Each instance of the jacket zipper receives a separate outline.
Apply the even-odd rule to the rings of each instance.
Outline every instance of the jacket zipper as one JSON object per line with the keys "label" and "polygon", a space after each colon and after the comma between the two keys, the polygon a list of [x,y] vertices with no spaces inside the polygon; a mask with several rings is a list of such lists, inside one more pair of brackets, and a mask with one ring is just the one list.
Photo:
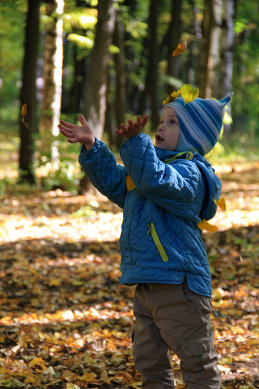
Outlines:
{"label": "jacket zipper", "polygon": [[151,234],[156,247],[159,252],[160,255],[163,261],[166,262],[169,260],[167,255],[161,242],[159,238],[153,222],[152,222],[148,224],[149,229],[148,232],[148,233],[150,232]]}

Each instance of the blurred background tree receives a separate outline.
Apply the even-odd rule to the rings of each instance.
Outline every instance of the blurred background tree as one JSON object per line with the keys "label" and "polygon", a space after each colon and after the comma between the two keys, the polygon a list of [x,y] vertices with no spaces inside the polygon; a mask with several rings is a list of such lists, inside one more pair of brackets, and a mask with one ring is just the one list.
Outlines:
{"label": "blurred background tree", "polygon": [[[112,149],[118,149],[121,140],[113,134],[119,123],[137,114],[150,113],[151,135],[156,126],[163,100],[171,90],[176,90],[184,83],[190,83],[200,88],[200,96],[220,98],[234,91],[231,108],[232,124],[224,130],[230,138],[240,133],[246,140],[257,139],[259,106],[258,77],[259,17],[257,0],[163,0],[158,2],[151,0],[112,0],[101,2],[94,0],[64,0],[64,8],[58,15],[56,11],[59,0],[37,0],[40,18],[39,27],[39,49],[36,59],[37,68],[34,72],[34,65],[25,65],[30,79],[23,77],[23,63],[37,42],[37,33],[28,33],[28,16],[31,4],[29,0],[1,0],[0,8],[0,134],[12,134],[15,139],[19,139],[20,149],[17,145],[18,160],[26,164],[16,167],[28,172],[19,177],[28,182],[33,182],[34,170],[44,165],[53,167],[54,149],[59,156],[59,170],[68,170],[64,161],[68,156],[65,140],[55,135],[54,111],[65,119],[75,121],[79,112],[84,113],[93,126],[97,136],[106,140]],[[63,47],[65,55],[59,54],[59,72],[62,76],[62,94],[58,101],[54,99],[57,88],[61,89],[61,81],[54,80],[53,74],[57,66],[53,60],[55,51]],[[33,88],[34,83],[37,102],[35,109],[35,124],[29,124],[30,114],[29,96],[23,97],[23,90]],[[173,58],[172,53],[179,42],[187,42],[187,49],[180,55]],[[58,19],[62,19],[63,27],[62,38],[58,44],[56,30]],[[78,146],[71,146],[70,150],[78,151]],[[19,127],[24,128],[19,136]],[[36,144],[36,153],[32,152]]]}

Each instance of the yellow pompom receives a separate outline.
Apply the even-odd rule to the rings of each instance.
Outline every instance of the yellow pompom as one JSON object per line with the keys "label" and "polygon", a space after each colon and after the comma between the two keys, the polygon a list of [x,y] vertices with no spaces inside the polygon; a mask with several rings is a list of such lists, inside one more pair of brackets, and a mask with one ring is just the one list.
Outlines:
{"label": "yellow pompom", "polygon": [[212,225],[207,221],[204,219],[201,221],[200,221],[197,225],[200,230],[206,230],[211,232],[215,232],[218,231],[218,227],[214,225]]}
{"label": "yellow pompom", "polygon": [[199,88],[196,88],[189,84],[185,84],[180,88],[181,96],[183,97],[184,101],[185,105],[186,104],[194,100],[198,97],[199,93]]}

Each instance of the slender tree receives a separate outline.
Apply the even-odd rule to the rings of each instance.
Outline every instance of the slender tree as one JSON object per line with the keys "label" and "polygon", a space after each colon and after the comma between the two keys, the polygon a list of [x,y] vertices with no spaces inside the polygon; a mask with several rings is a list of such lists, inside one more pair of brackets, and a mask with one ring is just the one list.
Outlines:
{"label": "slender tree", "polygon": [[27,15],[25,35],[24,54],[22,76],[22,85],[20,93],[20,103],[22,116],[20,122],[20,138],[19,161],[19,178],[20,182],[26,182],[31,184],[35,184],[35,179],[33,166],[34,156],[34,142],[33,135],[36,131],[36,75],[38,50],[39,30],[40,0],[28,0],[28,10]]}
{"label": "slender tree", "polygon": [[108,69],[107,80],[106,112],[105,121],[105,131],[108,135],[110,146],[115,146],[117,150],[121,146],[123,139],[116,134],[114,130],[115,128],[119,128],[120,123],[124,122],[124,118],[126,107],[126,90],[125,83],[126,85],[125,62],[125,51],[124,44],[125,40],[124,35],[124,27],[120,8],[117,8],[116,13],[116,18],[113,39],[113,43],[117,49],[113,56],[114,61],[110,61],[110,65]]}
{"label": "slender tree", "polygon": [[62,18],[64,6],[64,0],[46,0],[46,14],[48,17],[48,22],[46,26],[45,35],[43,73],[44,87],[43,85],[41,115],[40,123],[41,143],[41,153],[50,157],[51,160],[55,161],[59,161],[58,144],[54,137],[59,134],[57,126],[59,121],[61,106],[62,80],[63,52],[63,22]]}
{"label": "slender tree", "polygon": [[94,46],[92,50],[89,67],[86,79],[84,107],[84,113],[90,125],[93,129],[96,136],[101,139],[103,133],[106,105],[107,75],[107,70],[109,58],[109,47],[112,41],[115,22],[115,0],[98,1],[98,20],[96,25]]}
{"label": "slender tree", "polygon": [[199,75],[200,75],[199,79],[200,97],[205,98],[212,97],[214,84],[215,76],[216,65],[218,64],[219,56],[219,47],[221,26],[222,4],[222,0],[207,0],[205,3],[204,19],[202,25],[202,36],[200,56]]}
{"label": "slender tree", "polygon": [[[222,27],[221,52],[221,64],[220,71],[219,88],[215,93],[216,97],[220,98],[232,92],[233,65],[234,36],[234,0],[224,0],[223,4]],[[224,128],[224,134],[229,135],[231,131],[231,123],[225,123]],[[231,104],[227,108],[228,113],[231,117]]]}
{"label": "slender tree", "polygon": [[[166,40],[167,42],[168,53],[167,54],[168,65],[167,70],[167,74],[176,78],[180,78],[181,64],[182,56],[177,56],[173,57],[172,54],[173,49],[177,47],[177,45],[180,41],[181,34],[182,30],[181,16],[182,8],[182,0],[172,0],[171,20],[168,31]],[[171,92],[172,86],[169,87],[169,92]]]}
{"label": "slender tree", "polygon": [[[124,44],[125,50],[125,71],[128,75],[126,78],[126,110],[129,111],[133,111],[133,112],[137,110],[137,106],[139,94],[139,90],[138,85],[132,82],[130,75],[135,72],[135,66],[139,71],[140,56],[136,55],[136,51],[132,46],[136,41],[133,40],[130,32],[125,29],[124,40],[126,44]],[[137,0],[125,0],[124,4],[126,7],[128,16],[132,19],[136,17],[135,15],[138,7],[138,3]]]}
{"label": "slender tree", "polygon": [[[114,44],[119,48],[118,52],[114,54],[115,74],[115,107],[116,123],[116,127],[119,128],[120,123],[124,122],[125,109],[126,99],[126,88],[125,90],[126,77],[124,65],[125,61],[124,62],[125,57],[124,48],[124,27],[121,19],[121,15],[119,9],[118,9],[116,13],[116,20],[114,34]],[[117,146],[120,146],[121,140],[117,135]]]}
{"label": "slender tree", "polygon": [[223,10],[224,10],[222,18],[222,28],[221,51],[221,67],[220,88],[220,93],[224,95],[232,91],[233,60],[234,38],[234,0],[225,0],[223,3]]}
{"label": "slender tree", "polygon": [[[109,47],[112,41],[115,23],[115,0],[98,1],[98,18],[95,31],[95,36],[94,45],[91,54],[88,72],[86,78],[84,102],[84,114],[89,124],[92,128],[96,137],[102,139],[105,121],[107,86],[107,77],[109,57]],[[84,176],[80,183],[80,187],[79,191],[82,192],[89,190],[90,186],[89,180],[87,176]]]}
{"label": "slender tree", "polygon": [[79,54],[79,49],[75,43],[73,45],[73,79],[71,88],[67,97],[67,102],[66,113],[77,113],[81,111],[81,103],[83,99],[83,90],[85,79],[86,57]]}
{"label": "slender tree", "polygon": [[143,113],[146,109],[147,98],[149,99],[151,114],[151,122],[152,128],[156,128],[159,120],[158,107],[158,61],[159,57],[158,52],[158,25],[159,5],[157,0],[151,0],[150,2],[148,24],[149,29],[147,43],[147,55],[148,63],[146,75],[145,88],[143,92],[140,104],[139,112]]}
{"label": "slender tree", "polygon": [[199,60],[199,55],[198,57],[199,52],[201,37],[201,23],[199,17],[199,11],[196,0],[190,0],[190,2],[192,13],[192,20],[191,18],[192,23],[190,28],[193,39],[191,42],[188,42],[188,48],[187,55],[188,53],[187,70],[187,82],[193,85],[197,85],[197,72]]}

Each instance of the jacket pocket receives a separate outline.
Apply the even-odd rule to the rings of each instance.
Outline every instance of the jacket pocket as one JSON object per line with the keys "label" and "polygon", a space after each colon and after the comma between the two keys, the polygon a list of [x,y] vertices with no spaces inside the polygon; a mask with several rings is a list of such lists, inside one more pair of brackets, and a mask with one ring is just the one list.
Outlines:
{"label": "jacket pocket", "polygon": [[153,222],[150,222],[148,225],[149,228],[148,233],[148,234],[151,233],[152,238],[159,253],[161,257],[164,262],[167,262],[169,259],[160,240],[156,230]]}

